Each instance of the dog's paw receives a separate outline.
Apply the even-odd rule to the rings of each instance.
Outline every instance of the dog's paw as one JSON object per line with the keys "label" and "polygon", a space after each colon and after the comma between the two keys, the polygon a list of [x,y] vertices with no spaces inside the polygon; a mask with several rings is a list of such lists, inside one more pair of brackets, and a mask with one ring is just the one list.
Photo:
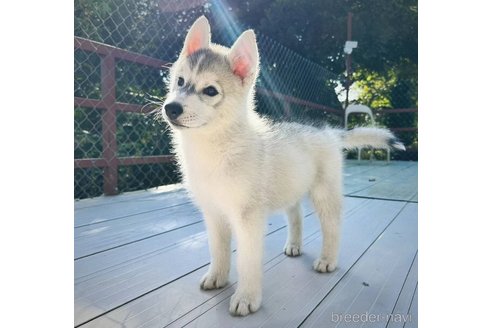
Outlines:
{"label": "dog's paw", "polygon": [[287,243],[284,247],[284,251],[285,255],[292,257],[300,256],[301,254],[301,249],[300,245],[292,243]]}
{"label": "dog's paw", "polygon": [[200,288],[204,290],[208,290],[221,288],[224,287],[227,283],[227,279],[228,279],[227,275],[222,275],[220,274],[207,272],[202,278],[200,282]]}
{"label": "dog's paw", "polygon": [[235,316],[245,316],[258,310],[261,304],[261,293],[241,293],[236,291],[231,298],[229,310],[230,313]]}
{"label": "dog's paw", "polygon": [[322,273],[331,272],[335,270],[337,265],[336,261],[328,261],[328,260],[321,258],[319,258],[314,261],[313,266],[315,270]]}

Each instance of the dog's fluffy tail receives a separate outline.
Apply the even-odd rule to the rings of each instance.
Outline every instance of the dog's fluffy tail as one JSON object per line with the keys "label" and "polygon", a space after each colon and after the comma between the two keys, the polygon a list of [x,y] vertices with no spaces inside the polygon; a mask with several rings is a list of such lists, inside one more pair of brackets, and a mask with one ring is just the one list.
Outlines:
{"label": "dog's fluffy tail", "polygon": [[340,130],[341,134],[341,138],[343,143],[343,147],[348,149],[366,147],[381,148],[385,148],[390,147],[401,150],[406,150],[404,145],[388,130],[382,128],[366,127],[359,127],[348,131]]}

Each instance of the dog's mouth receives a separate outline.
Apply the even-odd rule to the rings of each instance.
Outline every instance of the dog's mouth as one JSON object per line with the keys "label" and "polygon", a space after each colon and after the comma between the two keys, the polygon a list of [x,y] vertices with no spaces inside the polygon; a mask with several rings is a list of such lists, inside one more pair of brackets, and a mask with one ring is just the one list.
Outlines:
{"label": "dog's mouth", "polygon": [[169,120],[170,124],[174,127],[178,129],[195,129],[200,128],[206,125],[206,123],[200,124],[202,125],[194,126],[190,126],[184,125],[179,122],[175,120]]}
{"label": "dog's mouth", "polygon": [[190,128],[190,127],[183,125],[177,121],[175,120],[169,120],[169,121],[174,127],[181,128]]}

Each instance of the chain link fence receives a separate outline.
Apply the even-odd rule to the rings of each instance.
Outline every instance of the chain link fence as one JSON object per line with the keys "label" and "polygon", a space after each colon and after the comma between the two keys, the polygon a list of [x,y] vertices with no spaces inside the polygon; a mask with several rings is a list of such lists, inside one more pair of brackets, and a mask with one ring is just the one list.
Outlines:
{"label": "chain link fence", "polygon": [[[75,104],[74,119],[75,199],[149,188],[179,182],[180,177],[171,155],[169,131],[156,110],[165,99],[165,83],[168,76],[168,66],[178,57],[187,30],[197,17],[205,14],[211,23],[213,42],[229,46],[245,28],[214,1],[98,0],[75,0],[75,23],[74,88]],[[263,34],[257,33],[258,44],[261,57],[261,72],[257,86],[257,111],[271,119],[297,121],[310,124],[330,124],[343,127],[343,111],[337,88],[341,79],[325,68],[304,58]],[[417,81],[393,81],[387,92],[358,99],[374,108],[377,123],[396,129],[395,133],[408,145],[417,145],[417,112],[387,112],[392,110],[416,108],[415,90]],[[350,120],[349,125],[366,124],[364,116],[353,115]],[[416,155],[395,153],[394,159],[416,159]],[[353,84],[362,90],[368,86]]]}

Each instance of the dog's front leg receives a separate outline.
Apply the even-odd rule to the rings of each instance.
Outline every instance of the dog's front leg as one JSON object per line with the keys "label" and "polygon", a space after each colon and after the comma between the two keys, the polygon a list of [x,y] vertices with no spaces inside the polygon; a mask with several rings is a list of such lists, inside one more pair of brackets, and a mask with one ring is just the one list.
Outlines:
{"label": "dog's front leg", "polygon": [[261,304],[262,292],[262,273],[264,228],[265,218],[263,213],[253,211],[243,216],[234,222],[234,229],[237,240],[237,247],[238,253],[237,257],[238,281],[238,285],[235,293],[231,298],[229,311],[233,315],[238,315],[243,316],[258,310]]}
{"label": "dog's front leg", "polygon": [[227,283],[230,267],[231,245],[231,228],[224,216],[205,213],[205,220],[209,241],[209,247],[211,255],[211,263],[208,271],[202,278],[200,284],[201,288],[205,290],[214,289],[224,287]]}

